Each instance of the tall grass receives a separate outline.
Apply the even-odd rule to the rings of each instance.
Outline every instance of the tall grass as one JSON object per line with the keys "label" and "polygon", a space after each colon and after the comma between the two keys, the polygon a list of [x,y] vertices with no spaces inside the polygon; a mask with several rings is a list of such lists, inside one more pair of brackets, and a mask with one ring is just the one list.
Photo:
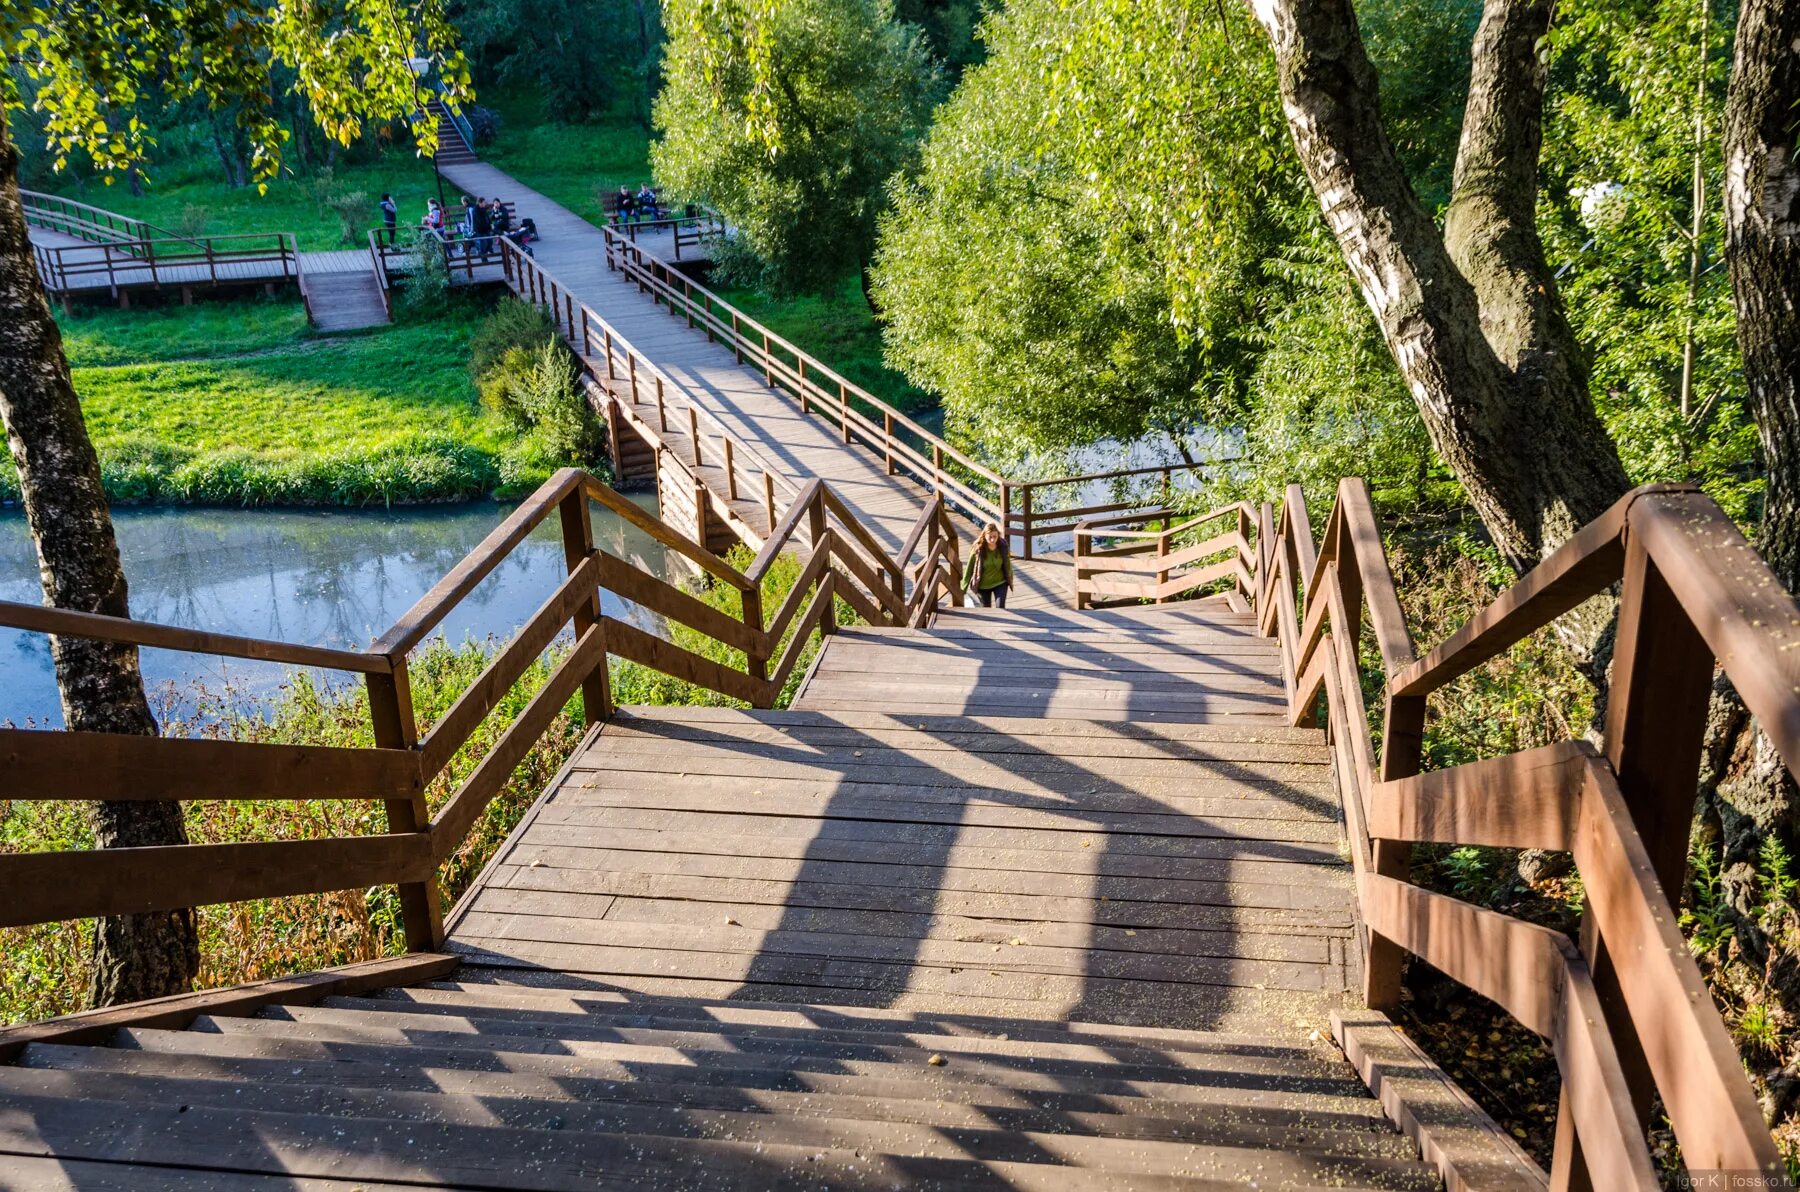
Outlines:
{"label": "tall grass", "polygon": [[[202,989],[400,953],[404,949],[397,897],[391,885],[201,908]],[[228,690],[166,692],[161,700],[165,735],[346,747],[372,747],[366,693],[359,687],[327,687],[299,671],[274,695],[259,698]],[[27,1021],[82,1009],[88,992],[92,920],[0,930],[0,1023]],[[196,843],[358,836],[386,830],[380,804],[362,801],[215,801],[184,804],[189,838]],[[446,910],[463,894],[583,736],[579,699],[572,701],[533,747],[439,874]],[[413,655],[410,674],[421,732],[440,718],[489,663],[499,642],[471,642],[454,647],[438,639]],[[0,853],[92,848],[92,834],[82,805],[64,802],[0,802]],[[487,754],[567,653],[565,645],[556,647],[529,669],[425,793],[434,814]],[[729,698],[617,658],[609,670],[615,701],[622,704],[742,706]],[[741,669],[742,654],[678,624],[669,628],[676,645]],[[765,608],[777,607],[798,577],[799,561],[785,555],[764,580]],[[703,601],[732,616],[742,615],[736,590],[701,584],[694,591]],[[819,644],[815,633],[781,703],[784,707]],[[840,623],[855,623],[854,614],[839,601]]]}

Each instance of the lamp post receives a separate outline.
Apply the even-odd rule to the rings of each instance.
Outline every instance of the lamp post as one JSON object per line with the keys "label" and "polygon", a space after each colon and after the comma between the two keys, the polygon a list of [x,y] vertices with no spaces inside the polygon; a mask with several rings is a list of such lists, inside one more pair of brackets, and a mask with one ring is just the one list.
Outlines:
{"label": "lamp post", "polygon": [[[420,87],[420,77],[430,66],[429,58],[409,57],[406,62],[412,82],[416,105],[421,119],[429,115]],[[443,185],[443,179],[434,154],[430,157],[441,209],[448,213],[448,206]]]}

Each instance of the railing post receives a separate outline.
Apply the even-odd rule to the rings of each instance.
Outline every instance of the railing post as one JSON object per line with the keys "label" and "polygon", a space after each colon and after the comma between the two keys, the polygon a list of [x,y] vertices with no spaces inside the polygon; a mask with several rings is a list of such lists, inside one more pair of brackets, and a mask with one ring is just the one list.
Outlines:
{"label": "railing post", "polygon": [[765,468],[763,472],[764,496],[768,532],[773,534],[778,524],[775,499],[775,486],[773,474]]}
{"label": "railing post", "polygon": [[841,436],[844,443],[849,444],[852,440],[849,419],[847,386],[841,379],[838,386],[840,401],[840,418]]}
{"label": "railing post", "polygon": [[[666,433],[668,429],[668,423],[662,374],[658,373],[656,380],[655,391],[659,430]],[[636,404],[636,395],[634,390],[633,395],[634,404]]]}
{"label": "railing post", "polygon": [[1003,542],[1009,550],[1012,537],[1012,526],[1010,492],[1010,484],[1003,480],[999,486],[999,520]]}
{"label": "railing post", "polygon": [[[1166,516],[1164,527],[1159,533],[1156,542],[1156,556],[1159,560],[1166,559],[1169,553],[1170,533],[1170,523],[1173,519]],[[1165,567],[1156,571],[1156,582],[1159,586],[1167,582],[1169,573]],[[1160,592],[1154,597],[1154,603],[1163,604],[1168,602],[1168,597]]]}
{"label": "railing post", "polygon": [[738,496],[737,481],[734,466],[733,440],[727,436],[722,436],[722,444],[723,466],[726,476],[727,494],[729,500],[736,500]]}
{"label": "railing post", "polygon": [[[741,592],[742,620],[753,641],[746,648],[746,670],[750,677],[766,684],[768,676],[767,662],[774,643],[758,646],[753,639],[760,639],[764,629],[762,593],[760,583]],[[772,707],[780,692],[769,691],[764,701],[757,702],[757,707]]]}
{"label": "railing post", "polygon": [[[368,674],[366,681],[374,739],[378,748],[411,750],[417,747],[418,735],[412,702],[405,655],[395,659],[391,674]],[[410,952],[429,952],[441,949],[444,939],[442,908],[435,872],[422,881],[398,884],[406,949]],[[422,788],[406,799],[388,800],[385,805],[389,833],[421,833],[429,829],[429,813]]]}
{"label": "railing post", "polygon": [[932,484],[934,493],[941,493],[942,451],[941,445],[935,443],[932,448],[933,458],[933,467]]}
{"label": "railing post", "polygon": [[[1078,526],[1072,533],[1073,575],[1075,594],[1075,606],[1078,611],[1087,608],[1091,603],[1091,595],[1083,590],[1082,584],[1087,574],[1085,561],[1088,557],[1090,539]],[[1025,540],[1028,546],[1031,538],[1028,532]],[[1030,489],[1024,490],[1028,501]]]}
{"label": "railing post", "polygon": [[[1679,904],[1685,878],[1695,790],[1712,690],[1715,657],[1628,523],[1615,643],[1604,721],[1604,751],[1657,878],[1672,902]],[[1640,1124],[1648,1124],[1656,1089],[1613,965],[1592,913],[1584,909],[1579,938]],[[1580,1190],[1600,1187],[1583,1156],[1565,1094],[1559,1109],[1552,1188]]]}
{"label": "railing post", "polygon": [[691,403],[688,407],[688,420],[692,451],[692,463],[697,470],[703,466],[701,444],[697,411]]}
{"label": "railing post", "polygon": [[1022,556],[1028,560],[1032,558],[1034,549],[1033,516],[1032,508],[1034,487],[1028,483],[1021,487],[1021,514]]}
{"label": "railing post", "polygon": [[709,518],[707,505],[708,497],[707,491],[700,481],[694,480],[691,494],[695,508],[695,542],[704,549],[710,550],[708,539]]}
{"label": "railing post", "polygon": [[[822,488],[815,490],[808,512],[809,531],[812,549],[815,554],[824,547],[827,528]],[[834,634],[837,627],[835,607],[835,594],[826,598],[820,620],[819,629],[822,637]],[[822,572],[820,583],[834,592],[835,580],[832,568],[828,564]]]}
{"label": "railing post", "polygon": [[[1247,553],[1253,531],[1250,516],[1241,501],[1238,506],[1236,519],[1237,533],[1241,541],[1239,548],[1239,561],[1242,562],[1242,554]],[[1235,581],[1235,585],[1248,603],[1255,601],[1255,593],[1252,587],[1245,583],[1241,571]],[[1166,548],[1158,553],[1166,553]]]}
{"label": "railing post", "polygon": [[890,476],[895,475],[895,468],[893,456],[893,417],[891,412],[884,412],[883,416],[884,434],[884,459],[886,474]]}
{"label": "railing post", "polygon": [[[559,511],[567,570],[572,574],[594,551],[590,507],[585,484],[579,484],[560,503]],[[604,651],[594,672],[584,679],[582,689],[584,724],[590,728],[611,714],[610,682]],[[602,612],[598,587],[577,608],[571,620],[577,641],[597,623]]]}

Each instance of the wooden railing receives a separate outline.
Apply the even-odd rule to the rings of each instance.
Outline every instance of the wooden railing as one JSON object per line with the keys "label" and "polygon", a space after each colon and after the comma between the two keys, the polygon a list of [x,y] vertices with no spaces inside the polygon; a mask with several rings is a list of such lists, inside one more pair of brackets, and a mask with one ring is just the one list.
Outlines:
{"label": "wooden railing", "polygon": [[[608,658],[625,659],[761,708],[776,704],[815,632],[835,633],[837,599],[876,625],[928,622],[945,594],[960,604],[955,536],[941,500],[928,502],[899,557],[888,556],[824,484],[807,484],[748,568],[738,569],[577,469],[561,471],[521,505],[366,650],[333,649],[252,639],[19,603],[0,602],[0,627],[360,674],[367,688],[375,748],[344,748],[0,728],[7,798],[21,801],[327,799],[382,801],[389,830],[372,836],[0,855],[0,927],[391,884],[399,887],[408,950],[435,951],[444,939],[436,871],[459,847],[522,759],[578,692],[590,727],[612,712]],[[409,657],[536,527],[554,515],[560,522],[568,574],[438,722],[421,732],[408,682]],[[741,616],[730,615],[594,544],[589,503],[599,503],[740,596]],[[576,639],[544,684],[433,816],[424,794],[514,685],[567,627]],[[741,652],[742,669],[725,665],[604,613],[604,591]],[[763,581],[778,556],[791,549],[807,556],[799,577],[778,608],[765,611]]]}
{"label": "wooden railing", "polygon": [[[1038,539],[1070,532],[1082,518],[1165,502],[1174,476],[1213,468],[1230,461],[1212,460],[1035,480],[1013,480],[975,460],[898,409],[858,385],[637,244],[626,229],[606,227],[607,262],[690,327],[731,349],[737,362],[762,373],[767,387],[792,399],[804,413],[833,423],[844,445],[860,445],[880,457],[888,475],[905,474],[979,524],[995,523],[1020,541],[1022,557],[1032,558]],[[1136,501],[1110,500],[1045,509],[1040,495],[1047,490],[1081,488],[1157,475],[1165,479],[1160,495]]]}
{"label": "wooden railing", "polygon": [[[1717,505],[1694,489],[1652,486],[1628,494],[1422,659],[1413,650],[1366,486],[1346,479],[1315,551],[1301,490],[1291,487],[1278,515],[1267,503],[1257,511],[1253,574],[1260,629],[1279,640],[1292,722],[1315,723],[1320,705],[1336,761],[1360,909],[1366,1001],[1378,1009],[1397,1004],[1403,955],[1413,954],[1502,1008],[1549,1042],[1563,1079],[1552,1187],[1655,1189],[1659,1180],[1644,1135],[1654,1096],[1660,1096],[1689,1171],[1780,1177],[1780,1159],[1743,1073],[1738,1054],[1677,926],[1706,713],[1716,666],[1723,668],[1791,770],[1800,770],[1800,662],[1792,648],[1800,608]],[[1427,697],[1614,583],[1621,585],[1617,637],[1601,749],[1575,741],[1420,774]],[[1578,940],[1410,883],[1410,853],[1417,842],[1572,851],[1587,896]],[[1358,655],[1366,620],[1381,662],[1380,745],[1373,738]]]}
{"label": "wooden railing", "polygon": [[[608,424],[612,442],[619,442],[617,417],[630,419],[634,432],[650,444],[660,470],[665,463],[681,473],[701,520],[709,510],[730,523],[740,540],[759,542],[779,524],[782,509],[802,491],[795,482],[687,394],[683,388],[591,308],[580,302],[555,276],[509,242],[501,248],[505,283],[517,296],[548,311],[558,331],[582,359],[597,392],[590,390],[592,403]],[[762,525],[745,523],[729,504],[740,499],[761,500]],[[687,433],[687,450],[677,450],[665,437],[670,428],[672,404],[675,418]],[[708,465],[720,470],[714,481],[725,490],[719,494],[702,478]],[[696,540],[706,539],[704,524],[694,529]]]}
{"label": "wooden railing", "polygon": [[94,243],[114,244],[179,238],[176,234],[144,221],[55,195],[20,188],[19,192],[27,224]]}
{"label": "wooden railing", "polygon": [[[1115,601],[1163,603],[1231,579],[1236,603],[1246,606],[1254,594],[1256,558],[1251,545],[1253,510],[1248,504],[1234,503],[1179,522],[1175,510],[1162,509],[1084,520],[1074,526],[1074,603],[1078,609]],[[1231,528],[1202,539],[1200,527],[1229,519]]]}
{"label": "wooden railing", "polygon": [[696,247],[716,240],[724,235],[726,228],[723,218],[714,210],[701,204],[685,204],[688,213],[643,220],[619,221],[615,215],[614,220],[606,225],[609,230],[626,238],[635,246],[641,233],[670,231],[672,235],[675,260],[682,260],[682,249]]}
{"label": "wooden railing", "polygon": [[272,283],[298,279],[299,255],[293,235],[286,233],[257,233],[211,237],[135,240],[62,247],[38,247],[34,250],[43,284],[50,293],[72,293],[88,290],[117,291],[145,287]]}

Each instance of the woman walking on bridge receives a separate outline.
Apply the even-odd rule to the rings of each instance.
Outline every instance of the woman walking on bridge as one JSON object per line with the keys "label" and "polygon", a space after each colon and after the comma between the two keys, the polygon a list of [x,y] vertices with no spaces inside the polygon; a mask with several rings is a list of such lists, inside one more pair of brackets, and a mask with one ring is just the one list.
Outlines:
{"label": "woman walking on bridge", "polygon": [[965,588],[979,596],[983,606],[1005,608],[1007,593],[1013,578],[1009,549],[998,524],[989,523],[978,536],[972,548],[965,575]]}

